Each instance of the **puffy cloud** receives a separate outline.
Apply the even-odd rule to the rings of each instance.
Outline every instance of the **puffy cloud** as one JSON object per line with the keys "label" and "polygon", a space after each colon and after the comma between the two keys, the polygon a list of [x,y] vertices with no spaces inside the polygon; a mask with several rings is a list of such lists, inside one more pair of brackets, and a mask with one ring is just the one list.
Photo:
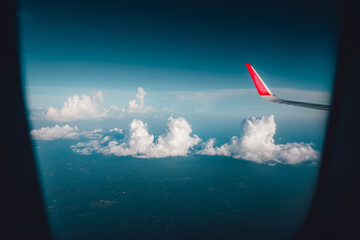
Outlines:
{"label": "puffy cloud", "polygon": [[136,99],[137,99],[139,103],[136,102],[136,100],[132,100],[129,102],[128,111],[130,113],[146,113],[153,110],[153,108],[149,106],[145,106],[145,97],[146,93],[144,89],[140,87],[139,87],[136,94]]}
{"label": "puffy cloud", "polygon": [[112,138],[109,136],[105,136],[101,141],[101,143],[103,143],[107,142]]}
{"label": "puffy cloud", "polygon": [[94,129],[90,131],[84,131],[78,134],[78,136],[83,136],[87,138],[94,139],[102,138],[103,134],[103,130],[101,129]]}
{"label": "puffy cloud", "polygon": [[111,105],[108,107],[103,107],[103,95],[102,91],[96,91],[89,95],[82,94],[81,96],[77,95],[71,96],[66,99],[62,108],[49,107],[45,112],[43,112],[36,117],[32,116],[29,117],[30,120],[40,119],[44,119],[52,121],[62,122],[66,122],[78,120],[100,119],[109,118],[120,118],[124,117],[126,113],[134,114],[137,113],[147,113],[154,110],[152,107],[145,105],[145,97],[146,93],[143,88],[139,87],[136,94],[136,99],[129,102],[128,107],[120,107],[116,105]]}
{"label": "puffy cloud", "polygon": [[196,153],[203,155],[219,155],[230,156],[230,153],[228,149],[228,145],[226,144],[222,146],[218,147],[214,147],[215,142],[215,138],[212,138],[207,141],[208,142],[203,143],[203,149],[200,150]]}
{"label": "puffy cloud", "polygon": [[57,125],[53,126],[55,127],[42,127],[41,129],[33,130],[29,133],[31,134],[33,138],[43,140],[52,140],[62,138],[77,138],[79,133],[79,128],[76,126],[72,127],[68,125],[65,125],[61,127]]}
{"label": "puffy cloud", "polygon": [[[262,163],[273,164],[273,163],[296,164],[306,161],[318,159],[318,152],[312,148],[312,144],[304,143],[296,143],[276,144],[274,138],[276,131],[276,126],[273,114],[259,118],[247,118],[242,122],[241,137],[233,136],[231,141],[220,146],[215,146],[215,139],[211,138],[206,142],[199,144],[202,140],[196,135],[192,134],[192,129],[189,123],[182,117],[177,118],[169,117],[166,131],[155,139],[155,136],[149,133],[147,124],[140,120],[133,120],[125,132],[119,128],[114,128],[105,132],[101,129],[95,129],[91,131],[80,131],[78,127],[70,127],[69,125],[49,127],[31,131],[31,135],[36,139],[51,140],[62,138],[76,138],[83,137],[93,139],[87,142],[80,142],[70,147],[75,152],[86,155],[94,153],[98,153],[106,155],[125,156],[130,156],[146,158],[159,158],[173,156],[186,156],[192,152],[196,154],[207,155],[221,155]],[[201,150],[194,151],[195,146]]]}
{"label": "puffy cloud", "polygon": [[254,118],[254,117],[245,119],[242,123],[242,131],[243,133],[241,138],[234,136],[229,143],[227,143],[219,147],[214,147],[214,139],[208,140],[204,145],[203,149],[197,152],[198,154],[209,155],[220,155],[231,156],[235,158],[243,159],[261,163],[272,163],[276,162],[280,163],[295,164],[310,160],[318,159],[318,153],[312,148],[312,144],[300,143],[275,144],[274,136],[276,131],[276,126],[273,115],[270,115],[259,118]]}
{"label": "puffy cloud", "polygon": [[136,93],[136,97],[139,101],[140,102],[140,106],[144,106],[144,102],[146,93],[143,88],[139,87],[138,90],[137,95]]}
{"label": "puffy cloud", "polygon": [[44,117],[49,120],[54,121],[63,122],[76,120],[87,119],[101,119],[108,116],[108,110],[101,107],[103,100],[103,95],[102,91],[95,91],[90,96],[83,94],[81,97],[77,95],[70,97],[64,102],[64,106],[60,109],[55,108],[51,107],[46,110],[48,111],[44,113]]}
{"label": "puffy cloud", "polygon": [[189,149],[198,144],[202,140],[196,135],[192,136],[190,135],[192,131],[191,127],[185,119],[181,117],[174,119],[170,117],[167,124],[168,126],[166,133],[160,136],[159,137],[157,143],[154,147],[154,154],[156,157],[177,156],[185,156],[189,153]]}
{"label": "puffy cloud", "polygon": [[60,126],[56,125],[53,127],[44,127],[30,131],[30,133],[34,139],[43,140],[53,140],[62,138],[69,139],[76,139],[80,137],[84,137],[88,138],[93,139],[101,138],[103,130],[101,129],[95,129],[91,131],[84,131],[80,132],[80,129],[76,126],[72,127],[68,125]]}
{"label": "puffy cloud", "polygon": [[98,151],[96,152],[101,152],[100,142],[96,140],[91,140],[93,141],[85,142],[80,142],[75,145],[72,145],[71,148],[74,152],[84,155],[89,155],[93,153],[91,152]]}
{"label": "puffy cloud", "polygon": [[77,153],[86,155],[95,152],[107,155],[126,156],[130,155],[135,157],[152,158],[158,158],[172,156],[187,156],[191,149],[202,140],[196,135],[191,136],[192,129],[188,122],[183,118],[180,117],[175,119],[170,117],[167,124],[168,127],[165,133],[158,137],[157,141],[154,143],[155,137],[148,132],[148,125],[140,120],[134,120],[130,123],[128,132],[126,133],[124,138],[119,140],[110,140],[110,138],[105,138],[100,141],[81,142],[71,146],[72,150]]}
{"label": "puffy cloud", "polygon": [[111,129],[110,128],[109,132],[117,132],[121,134],[123,134],[123,129],[115,128]]}
{"label": "puffy cloud", "polygon": [[120,110],[118,106],[112,105],[110,107],[111,110],[118,111]]}

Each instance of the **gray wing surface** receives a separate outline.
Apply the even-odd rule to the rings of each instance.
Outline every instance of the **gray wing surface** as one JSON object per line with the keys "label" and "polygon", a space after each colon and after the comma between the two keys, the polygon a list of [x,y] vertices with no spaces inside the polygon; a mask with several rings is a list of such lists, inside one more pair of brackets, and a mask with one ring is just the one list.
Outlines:
{"label": "gray wing surface", "polygon": [[302,107],[316,109],[321,110],[328,111],[330,110],[330,106],[328,105],[319,104],[302,102],[294,101],[287,100],[281,99],[274,95],[270,96],[260,96],[264,99],[268,101],[278,103],[290,105]]}

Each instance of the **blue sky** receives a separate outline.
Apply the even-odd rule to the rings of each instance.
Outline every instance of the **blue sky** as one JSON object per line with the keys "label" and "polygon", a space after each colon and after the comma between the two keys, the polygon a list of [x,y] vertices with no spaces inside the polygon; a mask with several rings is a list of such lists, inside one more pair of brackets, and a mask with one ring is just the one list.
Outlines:
{"label": "blue sky", "polygon": [[[221,138],[222,131],[227,137],[238,134],[241,121],[247,117],[259,117],[274,114],[278,133],[283,133],[282,138],[321,143],[326,123],[327,113],[266,102],[258,96],[245,66],[247,62],[252,64],[275,94],[286,99],[329,104],[336,65],[338,3],[317,1],[292,3],[277,1],[271,3],[254,1],[250,3],[209,1],[174,2],[160,1],[133,1],[129,2],[109,1],[94,2],[90,1],[38,1],[22,0],[19,10],[23,80],[30,115],[35,119],[31,123],[33,128],[48,127],[63,123],[57,117],[69,97],[85,95],[90,98],[94,92],[102,91],[101,100],[95,100],[97,119],[76,119],[71,119],[65,123],[85,128],[126,127],[135,118],[149,122],[149,128],[158,131],[165,128],[168,116],[183,117],[203,136]],[[137,96],[139,86],[145,91],[142,102]],[[100,117],[103,108],[117,113],[108,112],[106,117]],[[51,119],[48,113],[50,108],[56,109]],[[130,103],[133,99],[135,105],[131,108]]]}
{"label": "blue sky", "polygon": [[285,3],[267,4],[219,3],[209,1],[206,5],[201,2],[185,3],[147,2],[119,3],[115,1],[103,1],[99,3],[76,1],[35,1],[23,0],[20,11],[23,65],[26,70],[26,86],[68,87],[119,88],[127,90],[135,89],[140,86],[151,91],[222,89],[233,88],[252,88],[251,82],[247,81],[247,72],[244,62],[252,63],[265,79],[269,79],[274,87],[283,87],[329,91],[332,83],[336,56],[337,31],[336,24],[337,17],[336,6],[329,4],[325,7],[320,3],[307,4],[303,3],[289,5]]}

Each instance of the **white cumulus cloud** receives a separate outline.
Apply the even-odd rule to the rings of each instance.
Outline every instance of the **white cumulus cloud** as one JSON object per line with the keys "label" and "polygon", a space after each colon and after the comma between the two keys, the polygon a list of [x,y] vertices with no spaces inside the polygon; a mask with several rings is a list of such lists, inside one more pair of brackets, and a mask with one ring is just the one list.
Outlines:
{"label": "white cumulus cloud", "polygon": [[32,130],[30,133],[34,139],[48,140],[52,140],[62,138],[77,138],[79,133],[79,128],[76,126],[72,127],[68,125],[60,126],[56,125],[53,127],[43,127],[39,129]]}
{"label": "white cumulus cloud", "polygon": [[111,140],[106,137],[100,141],[81,142],[71,146],[72,150],[77,153],[86,155],[95,152],[107,155],[126,156],[130,155],[135,157],[152,158],[159,158],[171,156],[187,156],[191,149],[202,140],[196,135],[191,136],[192,129],[188,122],[183,117],[175,118],[169,117],[167,125],[167,129],[165,133],[158,137],[156,142],[154,135],[149,133],[147,124],[139,120],[134,120],[130,123],[128,131],[123,139],[117,139]]}
{"label": "white cumulus cloud", "polygon": [[171,116],[168,120],[166,133],[160,136],[159,137],[157,143],[154,147],[154,153],[157,157],[176,156],[186,156],[191,148],[199,143],[201,140],[197,135],[191,136],[192,129],[189,123],[185,119],[181,117],[174,119]]}
{"label": "white cumulus cloud", "polygon": [[130,124],[128,129],[125,131],[119,128],[110,129],[105,132],[101,129],[96,129],[89,131],[80,131],[77,126],[72,127],[68,125],[61,126],[47,127],[30,131],[34,139],[51,140],[62,138],[69,138],[73,139],[82,137],[92,139],[86,142],[80,142],[71,146],[72,150],[77,153],[86,155],[96,153],[107,155],[122,156],[131,156],[145,158],[162,158],[172,156],[186,156],[190,153],[205,155],[220,155],[262,163],[271,164],[275,163],[296,164],[317,159],[319,154],[316,150],[313,149],[312,144],[299,142],[280,144],[276,144],[274,138],[276,131],[276,125],[273,114],[259,118],[250,117],[246,119],[242,122],[241,137],[233,136],[229,142],[219,146],[215,145],[216,139],[212,138],[205,142],[199,144],[202,140],[196,135],[192,133],[192,129],[189,123],[182,117],[175,118],[169,117],[167,123],[167,128],[164,133],[157,137],[149,133],[148,125],[142,121],[134,119]]}
{"label": "white cumulus cloud", "polygon": [[78,136],[83,136],[87,138],[94,139],[102,138],[103,134],[103,129],[94,129],[90,131],[84,131],[79,133]]}
{"label": "white cumulus cloud", "polygon": [[110,128],[109,132],[117,132],[121,134],[123,134],[123,129],[115,128],[111,129]]}
{"label": "white cumulus cloud", "polygon": [[80,131],[80,129],[76,126],[72,127],[68,125],[61,126],[57,125],[53,126],[55,127],[43,127],[39,129],[35,129],[30,131],[31,136],[35,139],[42,140],[52,140],[64,138],[65,139],[76,139],[80,137],[83,137],[93,139],[102,138],[102,134],[103,130],[101,129],[96,129],[89,131]]}
{"label": "white cumulus cloud", "polygon": [[131,100],[129,103],[128,110],[129,113],[146,113],[153,110],[153,108],[149,106],[145,106],[145,97],[146,93],[144,89],[140,87],[139,87],[136,94],[136,98],[138,101],[138,102],[135,100]]}
{"label": "white cumulus cloud", "polygon": [[219,155],[230,156],[236,158],[248,160],[260,163],[275,163],[273,162],[292,164],[297,164],[305,161],[317,159],[318,157],[318,152],[312,148],[312,144],[300,143],[275,144],[274,136],[276,131],[276,126],[273,114],[259,118],[254,118],[254,117],[245,119],[242,123],[242,137],[232,137],[230,143],[227,143],[218,147],[214,147],[215,139],[211,139],[206,142],[201,150],[196,153],[206,155]]}
{"label": "white cumulus cloud", "polygon": [[103,95],[102,91],[95,91],[90,96],[83,94],[81,97],[77,95],[72,96],[67,98],[68,99],[64,102],[64,106],[60,109],[52,107],[48,108],[46,112],[44,113],[44,117],[48,120],[62,122],[77,120],[86,119],[101,119],[108,116],[108,110],[102,107],[103,99]]}

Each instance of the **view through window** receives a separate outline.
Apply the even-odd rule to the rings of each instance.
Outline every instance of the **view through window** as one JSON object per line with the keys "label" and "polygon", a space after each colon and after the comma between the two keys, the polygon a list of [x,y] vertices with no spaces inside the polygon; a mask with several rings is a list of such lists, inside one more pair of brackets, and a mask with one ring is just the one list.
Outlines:
{"label": "view through window", "polygon": [[221,1],[43,1],[21,0],[19,10],[23,86],[27,101],[28,115],[47,213],[54,239],[291,239],[302,223],[312,200],[323,144],[328,112],[320,110],[267,102],[259,96],[245,63],[250,63],[274,94],[283,99],[329,105],[335,71],[338,34],[338,2],[318,1],[290,3],[286,1],[263,2]]}

